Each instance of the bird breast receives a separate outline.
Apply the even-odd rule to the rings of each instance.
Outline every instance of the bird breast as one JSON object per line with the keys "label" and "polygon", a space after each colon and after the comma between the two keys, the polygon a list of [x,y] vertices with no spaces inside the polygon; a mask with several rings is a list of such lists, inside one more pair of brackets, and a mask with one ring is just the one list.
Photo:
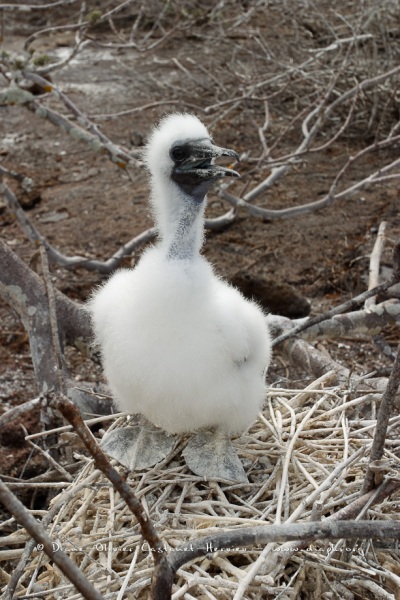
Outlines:
{"label": "bird breast", "polygon": [[264,370],[269,360],[269,334],[264,315],[256,305],[245,300],[238,291],[218,279],[207,262],[200,256],[185,267],[184,261],[169,261],[159,256],[154,248],[147,252],[134,270],[119,271],[95,295],[90,304],[96,338],[102,349],[104,370],[119,407],[131,413],[141,413],[154,423],[173,433],[193,431],[201,427],[218,426],[228,433],[242,430],[255,420],[263,402],[264,388]]}

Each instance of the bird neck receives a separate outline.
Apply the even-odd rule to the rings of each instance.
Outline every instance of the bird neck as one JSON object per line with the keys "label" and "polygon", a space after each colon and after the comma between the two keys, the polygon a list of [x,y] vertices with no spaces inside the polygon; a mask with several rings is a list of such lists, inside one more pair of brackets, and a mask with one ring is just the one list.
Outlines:
{"label": "bird neck", "polygon": [[206,202],[206,192],[195,196],[186,193],[179,188],[179,193],[175,188],[173,195],[168,194],[168,201],[162,204],[163,209],[156,208],[156,220],[160,234],[162,247],[168,260],[192,260],[198,255],[203,242],[204,226],[204,213]]}

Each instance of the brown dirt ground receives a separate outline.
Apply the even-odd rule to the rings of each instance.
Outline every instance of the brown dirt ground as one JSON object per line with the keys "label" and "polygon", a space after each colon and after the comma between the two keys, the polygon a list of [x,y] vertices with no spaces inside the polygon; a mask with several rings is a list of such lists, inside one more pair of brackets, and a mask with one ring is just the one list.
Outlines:
{"label": "brown dirt ground", "polygon": [[[154,49],[144,52],[87,47],[80,57],[54,76],[54,81],[88,115],[114,113],[165,99],[177,99],[177,105],[152,108],[110,120],[97,120],[104,132],[116,143],[131,148],[131,142],[145,136],[161,115],[170,110],[185,110],[189,102],[203,107],[237,95],[248,82],[261,79],[280,66],[271,66],[252,41],[258,34],[282,63],[302,52],[331,43],[322,19],[315,18],[317,33],[309,34],[310,15],[305,13],[294,26],[290,15],[273,2],[270,11],[258,10],[241,26],[222,36],[215,21],[205,25],[201,19],[207,3],[202,3],[193,31],[179,31]],[[103,155],[98,155],[23,107],[0,107],[0,156],[3,165],[34,179],[34,190],[28,197],[15,182],[9,182],[26,208],[28,215],[50,242],[66,254],[106,259],[128,240],[152,224],[148,213],[146,176],[142,169],[129,167],[129,176]],[[208,233],[204,253],[221,275],[229,279],[244,272],[263,280],[289,283],[298,295],[309,300],[313,314],[338,303],[365,289],[369,257],[380,221],[389,221],[388,238],[397,239],[400,228],[398,188],[393,184],[364,190],[326,209],[288,221],[264,222],[241,213],[234,225],[219,233]],[[328,150],[306,157],[257,204],[277,209],[315,200],[327,192],[336,172],[349,156],[368,143],[362,122],[358,122]],[[26,333],[11,307],[0,304],[0,395],[2,412],[37,395]],[[259,156],[257,128],[264,121],[263,102],[243,101],[225,115],[221,109],[205,117],[217,143]],[[8,476],[30,478],[44,468],[43,459],[30,453],[21,433],[21,424],[31,433],[41,426],[33,416],[25,418],[0,436],[0,470]],[[391,363],[370,340],[363,338],[323,344],[337,360],[367,373],[373,366],[388,367]],[[54,285],[74,299],[84,301],[103,276],[80,268],[73,271],[52,267]],[[273,140],[310,99],[289,91],[270,100],[271,126],[267,135]],[[7,208],[0,204],[1,237],[28,263],[36,252]],[[17,21],[6,15],[3,48],[17,51],[26,35],[43,27],[44,17],[35,13],[35,17],[21,15]],[[58,33],[35,41],[35,52],[62,55],[73,40],[73,34]],[[99,369],[73,351],[69,351],[70,366],[75,377],[93,381],[101,377]],[[395,150],[371,156],[350,171],[342,185],[347,185],[375,169],[382,159],[394,157]],[[267,176],[267,169],[249,175],[253,166],[244,159],[239,167],[244,178],[233,188],[237,192]],[[297,125],[288,131],[279,147],[280,155],[293,150],[300,139]],[[271,379],[294,378],[277,353],[271,369]],[[215,194],[210,194],[208,214],[215,217],[227,209]],[[95,32],[96,39],[105,42],[114,39],[106,28]],[[398,333],[394,328],[385,333],[387,341],[394,347]],[[237,12],[232,17],[245,13],[246,3],[231,3]],[[55,99],[48,102],[62,112],[66,112]],[[328,15],[328,3],[321,3],[320,10]],[[57,13],[55,21],[61,23],[67,16]],[[383,261],[390,264],[389,247]],[[119,29],[125,27],[124,21],[116,21]]]}

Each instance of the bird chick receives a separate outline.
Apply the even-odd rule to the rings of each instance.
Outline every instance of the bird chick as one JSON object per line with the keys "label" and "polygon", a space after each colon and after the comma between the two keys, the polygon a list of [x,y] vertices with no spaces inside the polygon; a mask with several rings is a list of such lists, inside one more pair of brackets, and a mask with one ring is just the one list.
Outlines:
{"label": "bird chick", "polygon": [[[135,269],[117,271],[93,296],[89,304],[96,340],[101,349],[104,371],[118,407],[132,414],[138,413],[169,434],[181,434],[212,428],[213,432],[199,432],[189,443],[184,453],[188,465],[195,472],[207,478],[245,480],[244,472],[229,440],[230,434],[243,432],[257,417],[264,401],[265,371],[270,361],[271,343],[265,315],[255,303],[244,298],[239,291],[219,278],[208,261],[200,254],[204,233],[204,213],[208,189],[219,177],[239,177],[235,170],[215,164],[215,159],[224,156],[237,158],[236,152],[215,146],[206,128],[195,116],[188,114],[172,114],[163,119],[151,134],[145,152],[145,159],[150,174],[151,204],[159,235],[157,243],[145,251]],[[145,448],[157,445],[162,437],[159,431],[143,423],[138,431],[125,433],[109,440],[109,449],[121,448],[130,468],[137,467]],[[157,461],[171,445],[164,435]],[[157,442],[145,436],[157,434]]]}

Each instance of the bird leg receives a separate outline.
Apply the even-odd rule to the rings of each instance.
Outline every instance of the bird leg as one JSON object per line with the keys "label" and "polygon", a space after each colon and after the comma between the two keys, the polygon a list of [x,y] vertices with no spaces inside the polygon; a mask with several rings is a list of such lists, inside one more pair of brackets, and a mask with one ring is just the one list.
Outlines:
{"label": "bird leg", "polygon": [[201,476],[208,480],[225,480],[243,483],[249,483],[242,464],[228,436],[218,429],[214,431],[201,431],[194,435],[189,441],[183,453],[186,463],[190,470],[197,475]]}
{"label": "bird leg", "polygon": [[131,471],[136,470],[142,470],[151,467],[165,459],[175,444],[175,438],[164,431],[150,423],[145,417],[141,416],[139,424],[135,426],[130,426],[116,429],[105,435],[101,443],[102,449],[111,457],[115,459]]}

